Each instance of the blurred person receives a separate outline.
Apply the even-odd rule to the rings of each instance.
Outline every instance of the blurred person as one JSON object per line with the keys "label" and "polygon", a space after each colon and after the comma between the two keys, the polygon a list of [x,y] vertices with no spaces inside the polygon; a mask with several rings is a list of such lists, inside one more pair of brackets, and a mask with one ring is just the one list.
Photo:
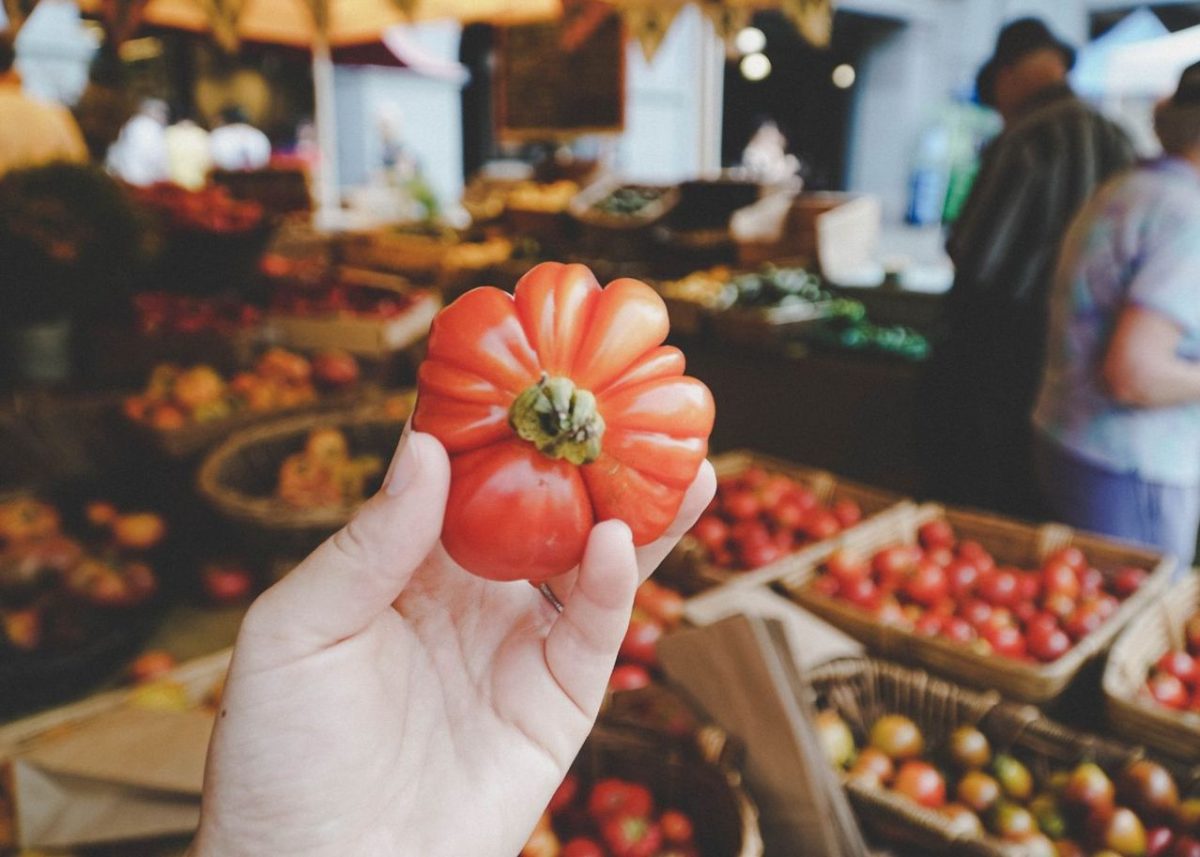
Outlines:
{"label": "blurred person", "polygon": [[198,190],[206,185],[212,166],[209,132],[192,120],[186,118],[166,128],[165,137],[169,177],[172,182],[190,190]]}
{"label": "blurred person", "polygon": [[1191,567],[1200,519],[1200,62],[1185,70],[1175,94],[1157,108],[1155,126],[1166,154],[1107,184],[1078,217],[1068,233],[1051,297],[1046,370],[1034,416],[1038,477],[1055,515],[1073,526],[1147,544],[1179,557],[1183,570]]}
{"label": "blurred person", "polygon": [[380,492],[348,524],[252,605],[240,630],[208,755],[199,828],[191,857],[370,857],[401,854],[428,857],[510,857],[522,847],[593,726],[629,619],[636,587],[657,566],[713,497],[716,477],[705,462],[669,531],[657,541],[635,550],[630,529],[621,521],[607,520],[593,527],[580,568],[552,581],[554,601],[523,581],[499,582],[472,576],[454,563],[438,542],[451,479],[444,447],[431,435],[406,431]]}
{"label": "blurred person", "polygon": [[936,350],[930,373],[929,424],[926,431],[933,492],[951,501],[990,507],[1025,516],[1038,515],[1039,498],[1033,473],[1030,416],[1041,375],[1046,325],[1046,301],[1061,240],[1072,218],[1102,182],[1133,163],[1134,151],[1124,132],[1073,94],[1066,80],[1076,54],[1039,20],[1026,17],[1001,29],[994,54],[979,74],[980,95],[1004,117],[1006,127],[985,152],[976,181],[946,244],[957,275],[945,302],[945,337]]}
{"label": "blurred person", "polygon": [[14,37],[5,32],[0,32],[0,176],[11,170],[59,161],[82,163],[88,161],[88,151],[79,128],[69,111],[62,106],[34,99],[24,93],[20,76],[15,67],[16,53]]}
{"label": "blurred person", "polygon": [[105,41],[96,53],[90,67],[87,85],[72,110],[86,143],[90,159],[97,163],[105,163],[108,151],[118,138],[123,128],[137,112],[138,104],[130,94],[127,69],[110,41]]}
{"label": "blurred person", "polygon": [[116,142],[110,148],[106,159],[108,170],[130,184],[144,186],[167,180],[170,176],[166,138],[166,130],[169,119],[169,113],[166,103],[159,99],[146,99],[137,113],[123,128]]}
{"label": "blurred person", "polygon": [[228,106],[221,111],[222,124],[213,130],[209,136],[212,163],[216,168],[229,171],[261,170],[269,164],[271,157],[271,143],[266,134],[251,124],[244,110],[237,106]]}

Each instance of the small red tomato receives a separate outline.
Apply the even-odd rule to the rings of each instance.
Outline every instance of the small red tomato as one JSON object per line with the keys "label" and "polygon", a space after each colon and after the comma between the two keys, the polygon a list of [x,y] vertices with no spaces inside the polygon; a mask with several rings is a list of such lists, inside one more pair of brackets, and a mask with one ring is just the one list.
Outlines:
{"label": "small red tomato", "polygon": [[645,817],[650,815],[653,810],[653,798],[650,792],[645,786],[618,778],[611,777],[601,779],[595,782],[589,795],[587,809],[590,815],[598,821],[620,814],[628,813]]}
{"label": "small red tomato", "polygon": [[831,509],[832,513],[842,529],[854,526],[862,520],[862,511],[858,504],[852,500],[846,499],[840,499],[835,502]]}
{"label": "small red tomato", "polygon": [[656,621],[646,618],[634,618],[630,622],[620,647],[618,657],[648,667],[657,667],[656,647],[663,634],[663,626]]}
{"label": "small red tomato", "polygon": [[890,597],[881,597],[879,602],[873,611],[875,619],[880,624],[904,628],[909,626],[910,622],[902,607],[894,598]]}
{"label": "small red tomato", "polygon": [[662,846],[663,838],[661,828],[644,815],[635,813],[621,813],[606,820],[601,827],[602,836],[614,857],[654,857]]}
{"label": "small red tomato", "polygon": [[1078,547],[1072,546],[1068,546],[1058,549],[1050,553],[1046,558],[1046,562],[1061,562],[1078,572],[1082,572],[1087,566],[1087,559],[1083,552]]}
{"label": "small red tomato", "polygon": [[830,511],[826,509],[814,509],[807,517],[801,528],[812,541],[820,541],[831,538],[839,533],[842,528],[836,516]]}
{"label": "small red tomato", "polygon": [[903,593],[911,600],[925,607],[931,607],[947,596],[948,592],[948,582],[944,569],[935,563],[928,560],[923,560],[918,563],[914,572],[905,582],[902,588]]}
{"label": "small red tomato", "polygon": [[1019,598],[1017,574],[1011,569],[1005,568],[998,568],[982,575],[977,586],[977,592],[981,598],[994,606],[1000,606],[1011,607]]}
{"label": "small red tomato", "polygon": [[969,642],[975,638],[976,632],[969,622],[959,617],[949,617],[944,621],[941,631],[941,636],[950,641],[960,643]]}
{"label": "small red tomato", "polygon": [[773,474],[757,489],[760,505],[768,514],[786,498],[793,491],[793,482],[787,477],[780,474]]}
{"label": "small red tomato", "polygon": [[861,608],[869,611],[879,608],[882,597],[878,587],[869,579],[860,579],[844,583],[841,590],[841,597]]}
{"label": "small red tomato", "polygon": [[668,843],[681,845],[689,843],[695,834],[691,819],[684,813],[678,810],[668,809],[663,811],[659,821],[664,838]]}
{"label": "small red tomato", "polygon": [[771,541],[766,543],[760,543],[752,542],[748,544],[743,544],[739,551],[743,566],[748,569],[755,569],[767,566],[785,554]]}
{"label": "small red tomato", "polygon": [[939,547],[925,551],[925,558],[943,568],[948,567],[955,559],[953,552],[949,548]]}
{"label": "small red tomato", "polygon": [[761,488],[771,478],[771,474],[767,470],[757,465],[753,465],[743,472],[739,478],[740,484],[748,488],[755,489]]}
{"label": "small red tomato", "polygon": [[1054,614],[1042,611],[1037,613],[1028,619],[1025,624],[1026,633],[1032,635],[1034,631],[1040,630],[1049,631],[1061,628],[1058,619]]}
{"label": "small red tomato", "polygon": [[729,526],[721,519],[715,515],[706,514],[702,516],[692,528],[691,535],[704,547],[710,551],[714,551],[724,546],[728,540],[730,533]]}
{"label": "small red tomato", "polygon": [[1027,646],[1026,641],[1020,630],[1013,626],[990,627],[982,633],[995,653],[1002,656],[1017,659],[1023,658],[1026,654]]}
{"label": "small red tomato", "polygon": [[608,684],[608,689],[615,692],[637,690],[646,687],[652,683],[652,677],[648,670],[640,664],[619,664],[614,669]]}
{"label": "small red tomato", "polygon": [[734,490],[727,493],[722,500],[722,511],[731,519],[735,521],[742,521],[751,520],[757,517],[762,509],[760,502],[756,495],[751,490]]}
{"label": "small red tomato", "polygon": [[1112,584],[1112,591],[1119,598],[1124,599],[1129,597],[1139,590],[1149,576],[1145,570],[1132,567],[1123,567],[1115,573]]}
{"label": "small red tomato", "polygon": [[1157,669],[1175,676],[1187,684],[1195,684],[1200,681],[1200,663],[1190,655],[1182,651],[1170,651],[1163,655],[1156,663]]}
{"label": "small red tomato", "polygon": [[1064,628],[1074,641],[1079,641],[1098,628],[1103,623],[1104,619],[1092,603],[1081,605],[1072,613],[1068,616],[1064,623]]}
{"label": "small red tomato", "polygon": [[837,579],[831,575],[826,574],[816,577],[810,585],[815,592],[826,597],[833,598],[838,596],[841,590],[841,585]]}
{"label": "small red tomato", "polygon": [[250,572],[240,566],[212,563],[204,567],[201,572],[201,582],[205,593],[209,600],[217,604],[229,604],[242,601],[250,595],[253,588],[253,579]]}
{"label": "small red tomato", "polygon": [[1080,582],[1078,574],[1075,568],[1060,560],[1047,560],[1042,569],[1042,585],[1046,593],[1060,593],[1072,599],[1078,598],[1080,591]]}
{"label": "small red tomato", "polygon": [[931,765],[923,761],[911,760],[904,763],[899,769],[892,790],[907,797],[920,805],[931,808],[937,808],[945,805],[946,791],[945,782],[941,774]]}
{"label": "small red tomato", "polygon": [[886,548],[876,553],[872,560],[872,566],[874,571],[878,576],[880,583],[892,582],[897,584],[912,571],[920,557],[919,549],[912,545],[895,545]]}
{"label": "small red tomato", "polygon": [[981,573],[991,571],[996,565],[994,558],[979,542],[972,540],[965,540],[959,543],[956,552],[959,557],[973,563]]}
{"label": "small red tomato", "polygon": [[1146,857],[1167,857],[1175,840],[1175,833],[1168,827],[1162,826],[1150,829],[1147,833]]}
{"label": "small red tomato", "polygon": [[953,548],[955,541],[955,536],[952,526],[944,519],[935,519],[920,526],[918,530],[918,539],[923,548],[930,549],[942,547],[947,548]]}
{"label": "small red tomato", "polygon": [[161,677],[172,670],[177,663],[174,657],[168,652],[161,650],[150,650],[143,653],[134,660],[129,668],[130,678],[136,683],[142,683],[152,681]]}
{"label": "small red tomato", "polygon": [[1017,575],[1018,583],[1017,605],[1024,604],[1034,605],[1042,594],[1042,582],[1037,574],[1030,572],[1024,572]]}
{"label": "small red tomato", "polygon": [[1120,606],[1119,602],[1113,595],[1103,594],[1094,599],[1091,603],[1094,604],[1094,608],[1100,615],[1102,620],[1106,620],[1116,613]]}
{"label": "small red tomato", "polygon": [[994,610],[992,606],[984,601],[976,599],[972,599],[963,603],[959,611],[961,616],[971,625],[978,629],[988,622]]}
{"label": "small red tomato", "polygon": [[579,779],[575,774],[569,772],[555,791],[547,807],[548,811],[552,814],[557,814],[564,811],[573,804],[579,792]]}
{"label": "small red tomato", "polygon": [[1039,661],[1046,663],[1056,660],[1066,653],[1071,647],[1071,641],[1067,634],[1055,625],[1052,627],[1044,625],[1029,629],[1027,637],[1027,647],[1030,654]]}
{"label": "small red tomato", "polygon": [[1091,599],[1101,594],[1104,589],[1105,583],[1104,575],[1098,569],[1089,567],[1079,573],[1080,587],[1080,593],[1079,597],[1082,599]]}
{"label": "small red tomato", "polygon": [[945,624],[945,617],[932,613],[926,613],[918,618],[914,624],[914,632],[921,636],[932,637],[940,634]]}
{"label": "small red tomato", "polygon": [[857,559],[846,551],[840,549],[831,553],[824,565],[831,576],[840,581],[845,581],[864,578],[869,575],[870,570],[866,562]]}
{"label": "small red tomato", "polygon": [[959,558],[951,562],[946,569],[947,578],[950,594],[957,599],[963,599],[972,594],[979,576],[979,571],[970,561]]}
{"label": "small red tomato", "polygon": [[1148,688],[1152,696],[1157,702],[1166,707],[1177,710],[1182,710],[1187,707],[1189,700],[1187,690],[1183,682],[1175,676],[1168,673],[1158,672],[1151,676],[1148,682]]}
{"label": "small red tomato", "polygon": [[1077,602],[1065,594],[1057,592],[1048,594],[1043,600],[1042,605],[1043,610],[1054,615],[1061,620],[1066,620],[1075,612],[1078,606]]}
{"label": "small red tomato", "polygon": [[578,837],[566,843],[561,852],[560,857],[606,857],[606,853],[601,845],[592,839],[584,837]]}
{"label": "small red tomato", "polygon": [[769,517],[782,530],[794,531],[799,529],[806,519],[808,512],[796,499],[786,499],[769,511]]}

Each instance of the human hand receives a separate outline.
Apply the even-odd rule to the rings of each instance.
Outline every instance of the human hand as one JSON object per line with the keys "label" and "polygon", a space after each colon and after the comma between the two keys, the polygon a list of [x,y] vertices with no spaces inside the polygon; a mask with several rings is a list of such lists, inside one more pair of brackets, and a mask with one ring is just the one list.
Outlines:
{"label": "human hand", "polygon": [[498,583],[469,575],[448,557],[438,542],[450,479],[447,453],[433,436],[413,432],[403,439],[381,491],[340,531],[252,605],[240,632],[209,754],[200,827],[193,848],[194,857],[364,857],[410,855],[425,857],[512,857],[518,853],[592,727],[630,616],[634,592],[703,510],[716,490],[712,467],[705,461],[670,531],[654,543],[635,550],[627,525],[611,520],[593,528],[581,567],[552,583],[565,608],[561,614],[528,582]]}

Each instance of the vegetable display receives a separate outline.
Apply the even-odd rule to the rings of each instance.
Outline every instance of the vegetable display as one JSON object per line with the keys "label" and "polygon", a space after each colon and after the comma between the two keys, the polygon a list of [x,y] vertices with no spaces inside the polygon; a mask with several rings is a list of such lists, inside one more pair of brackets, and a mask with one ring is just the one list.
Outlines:
{"label": "vegetable display", "polygon": [[1170,709],[1200,713],[1200,611],[1189,617],[1183,629],[1183,648],[1175,648],[1163,654],[1151,668],[1148,674],[1144,690],[1156,703]]}
{"label": "vegetable display", "polygon": [[442,537],[447,552],[468,571],[487,578],[545,580],[579,564],[590,529],[597,521],[620,519],[629,525],[636,545],[645,545],[665,533],[706,455],[714,417],[713,396],[702,383],[684,375],[683,353],[663,344],[669,328],[664,301],[644,282],[619,278],[603,289],[585,266],[544,263],[527,272],[511,295],[489,286],[469,291],[441,312],[432,325],[427,358],[419,372],[414,428],[437,436],[451,456],[452,478]]}
{"label": "vegetable display", "polygon": [[902,715],[886,714],[875,721],[860,746],[847,722],[831,709],[818,713],[815,726],[828,760],[860,788],[885,789],[945,817],[954,834],[964,839],[995,838],[1020,847],[1029,857],[1111,857],[1190,857],[1200,851],[1200,799],[1184,796],[1173,775],[1163,766],[1142,757],[1110,770],[1086,759],[1073,766],[1028,764],[972,725],[962,725],[946,736],[923,735],[916,723]]}
{"label": "vegetable display", "polygon": [[1146,570],[1126,566],[1107,576],[1092,566],[1079,547],[1066,546],[1047,555],[1039,568],[1025,569],[1000,564],[978,541],[960,540],[945,519],[935,519],[918,528],[918,544],[892,544],[866,558],[843,549],[831,554],[808,585],[819,595],[845,602],[874,617],[878,622],[928,637],[940,637],[983,653],[1029,662],[1049,663],[1058,659],[1115,615],[1122,601],[1133,595],[1149,577]]}

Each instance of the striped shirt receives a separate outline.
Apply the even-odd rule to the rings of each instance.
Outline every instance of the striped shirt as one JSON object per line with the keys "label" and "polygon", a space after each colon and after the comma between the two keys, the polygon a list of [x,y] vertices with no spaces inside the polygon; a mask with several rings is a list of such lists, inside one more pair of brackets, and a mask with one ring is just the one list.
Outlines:
{"label": "striped shirt", "polygon": [[976,184],[946,246],[958,272],[950,298],[951,306],[972,315],[994,308],[1041,310],[1049,290],[1062,237],[1075,214],[1106,179],[1134,162],[1135,154],[1127,135],[1115,124],[1084,103],[1065,85],[1052,87],[1035,96],[985,153]]}

